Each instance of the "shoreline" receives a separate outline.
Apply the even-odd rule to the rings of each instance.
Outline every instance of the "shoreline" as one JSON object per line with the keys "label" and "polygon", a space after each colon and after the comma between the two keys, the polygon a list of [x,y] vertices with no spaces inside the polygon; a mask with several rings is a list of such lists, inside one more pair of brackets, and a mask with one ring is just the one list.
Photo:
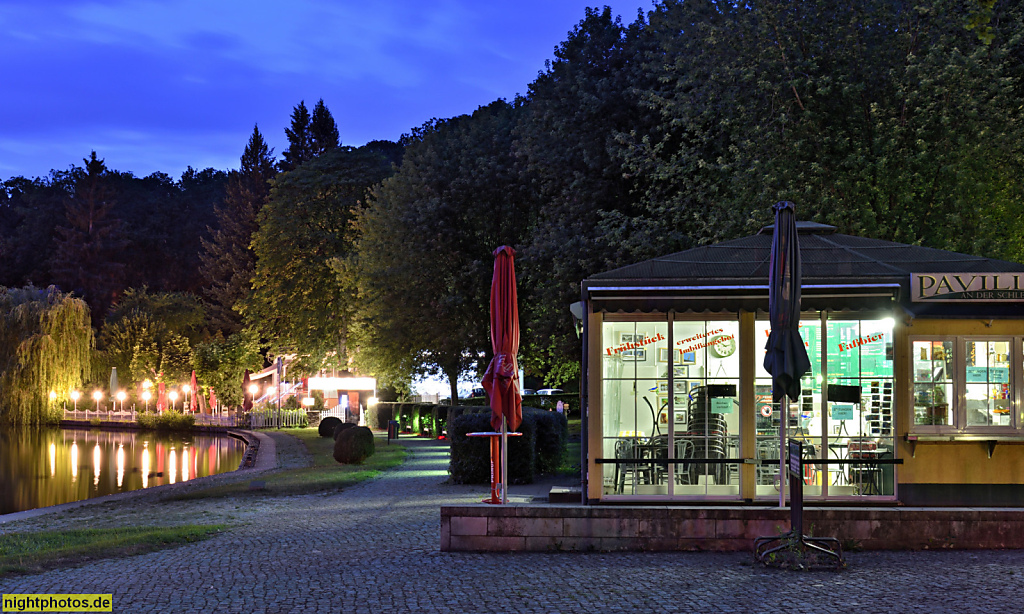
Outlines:
{"label": "shoreline", "polygon": [[[277,468],[276,442],[269,435],[249,430],[220,427],[220,430],[237,439],[241,439],[246,445],[246,451],[239,467],[232,471],[195,478],[173,484],[166,484],[79,500],[71,502],[0,515],[0,526],[13,522],[66,511],[93,504],[113,503],[138,499],[148,496],[161,496],[170,492],[185,491],[198,487],[205,487],[214,483],[239,481],[262,474]],[[256,440],[258,451],[252,467],[244,467],[252,447],[252,440]]]}

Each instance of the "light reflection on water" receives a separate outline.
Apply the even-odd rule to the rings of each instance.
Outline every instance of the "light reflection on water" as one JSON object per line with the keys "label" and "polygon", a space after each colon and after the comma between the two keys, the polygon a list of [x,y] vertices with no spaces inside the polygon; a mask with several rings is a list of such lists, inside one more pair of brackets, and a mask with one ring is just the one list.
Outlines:
{"label": "light reflection on water", "polygon": [[[179,482],[237,469],[244,454],[244,444],[226,435],[173,434],[148,431],[110,431],[95,429],[15,429],[0,430],[0,514],[10,513],[159,485]],[[92,451],[85,465],[80,462],[80,446]]]}

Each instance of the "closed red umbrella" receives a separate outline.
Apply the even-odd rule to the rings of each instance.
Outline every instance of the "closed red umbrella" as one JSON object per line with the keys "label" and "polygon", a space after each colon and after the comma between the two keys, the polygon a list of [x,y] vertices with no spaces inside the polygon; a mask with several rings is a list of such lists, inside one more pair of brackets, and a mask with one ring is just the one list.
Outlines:
{"label": "closed red umbrella", "polygon": [[193,370],[191,376],[191,380],[190,384],[192,397],[192,403],[190,409],[195,413],[197,409],[198,405],[197,401],[200,397],[196,374],[195,370]]}
{"label": "closed red umbrella", "polygon": [[213,387],[209,387],[209,405],[211,413],[215,412],[217,405],[217,403]]}
{"label": "closed red umbrella", "polygon": [[503,415],[509,430],[516,430],[522,421],[521,393],[519,389],[517,359],[519,343],[519,325],[514,260],[515,249],[503,245],[494,251],[495,260],[490,299],[490,324],[493,355],[481,383],[489,397],[492,413],[491,425],[496,431],[501,430]]}
{"label": "closed red umbrella", "polygon": [[250,411],[253,406],[253,402],[248,390],[251,383],[250,374],[249,370],[245,369],[242,383],[243,393],[243,410]]}

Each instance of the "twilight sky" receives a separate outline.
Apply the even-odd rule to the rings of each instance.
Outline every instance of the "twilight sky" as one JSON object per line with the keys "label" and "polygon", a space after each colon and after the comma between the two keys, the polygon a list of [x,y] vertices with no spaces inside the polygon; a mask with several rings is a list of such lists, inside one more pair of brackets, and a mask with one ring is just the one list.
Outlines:
{"label": "twilight sky", "polygon": [[45,176],[52,170],[80,164],[93,148],[110,168],[143,176],[159,170],[177,179],[186,167],[238,168],[238,159],[255,123],[279,157],[287,145],[284,130],[294,105],[304,99],[309,108],[322,97],[338,123],[343,145],[360,145],[372,139],[394,139],[432,118],[462,115],[496,99],[522,94],[589,6],[608,5],[626,24],[635,20],[638,9],[649,10],[652,0],[413,0],[40,0],[0,0],[0,178]]}

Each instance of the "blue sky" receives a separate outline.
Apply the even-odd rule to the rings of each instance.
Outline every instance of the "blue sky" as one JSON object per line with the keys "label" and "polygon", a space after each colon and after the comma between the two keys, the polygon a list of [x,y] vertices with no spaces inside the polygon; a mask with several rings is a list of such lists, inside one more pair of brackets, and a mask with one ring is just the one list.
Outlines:
{"label": "blue sky", "polygon": [[[338,123],[343,144],[359,145],[373,139],[395,139],[431,118],[461,115],[489,102],[523,93],[588,7],[600,4],[581,0],[293,0],[285,3],[262,0],[150,0],[146,1],[0,0],[0,180],[19,175],[33,177],[78,164],[94,149],[110,168],[145,176],[158,170],[177,178],[186,167],[234,169],[255,123],[279,156],[286,145],[284,130],[294,105],[304,99],[309,107],[322,97]],[[651,0],[610,0],[603,2],[627,24],[652,4]]]}

